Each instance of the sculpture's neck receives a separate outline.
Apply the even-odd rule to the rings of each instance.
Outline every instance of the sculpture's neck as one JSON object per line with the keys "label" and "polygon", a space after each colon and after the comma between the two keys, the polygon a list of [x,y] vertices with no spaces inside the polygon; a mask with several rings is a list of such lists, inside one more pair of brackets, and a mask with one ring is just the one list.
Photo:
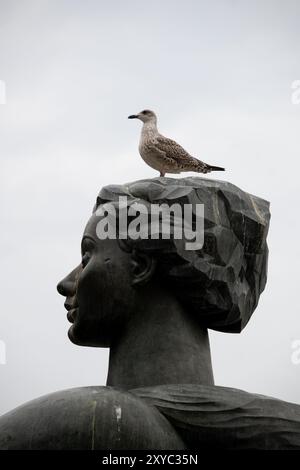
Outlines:
{"label": "sculpture's neck", "polygon": [[112,345],[110,352],[109,367],[107,385],[128,389],[165,384],[172,384],[188,383],[213,385],[213,377],[209,341],[207,330],[200,328],[198,323],[189,315],[183,309],[174,298],[165,294],[157,288],[144,296],[141,303],[143,307],[134,314],[124,333],[116,344]]}

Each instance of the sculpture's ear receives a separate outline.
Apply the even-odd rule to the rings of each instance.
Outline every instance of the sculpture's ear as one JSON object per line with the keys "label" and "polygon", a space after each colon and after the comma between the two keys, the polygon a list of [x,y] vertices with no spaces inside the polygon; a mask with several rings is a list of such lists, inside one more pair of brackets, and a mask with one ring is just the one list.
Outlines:
{"label": "sculpture's ear", "polygon": [[132,283],[132,284],[137,286],[146,284],[152,277],[155,271],[156,265],[156,261],[153,257],[146,254],[138,252],[137,250],[133,250],[131,254]]}

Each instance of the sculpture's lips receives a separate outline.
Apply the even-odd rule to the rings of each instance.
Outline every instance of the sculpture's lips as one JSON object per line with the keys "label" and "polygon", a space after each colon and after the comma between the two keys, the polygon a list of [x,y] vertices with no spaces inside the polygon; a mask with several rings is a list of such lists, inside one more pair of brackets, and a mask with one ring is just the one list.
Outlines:
{"label": "sculpture's lips", "polygon": [[78,307],[78,303],[76,299],[76,298],[72,297],[74,298],[67,298],[64,304],[65,309],[68,311],[69,311]]}
{"label": "sculpture's lips", "polygon": [[74,309],[69,310],[67,314],[67,318],[70,323],[74,323],[76,317],[76,313],[78,309],[76,308],[72,308]]}

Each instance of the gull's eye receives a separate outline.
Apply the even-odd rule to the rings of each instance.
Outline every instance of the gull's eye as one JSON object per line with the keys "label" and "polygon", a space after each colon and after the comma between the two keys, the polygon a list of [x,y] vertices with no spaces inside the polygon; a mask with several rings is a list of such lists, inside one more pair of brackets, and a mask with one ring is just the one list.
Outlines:
{"label": "gull's eye", "polygon": [[144,110],[144,112],[143,110],[141,114],[146,115],[147,113],[148,112]]}

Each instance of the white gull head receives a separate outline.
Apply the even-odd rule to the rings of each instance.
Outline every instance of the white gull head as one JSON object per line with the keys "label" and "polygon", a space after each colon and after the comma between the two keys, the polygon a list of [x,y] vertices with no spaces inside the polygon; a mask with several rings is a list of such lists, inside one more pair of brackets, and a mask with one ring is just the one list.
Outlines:
{"label": "white gull head", "polygon": [[157,120],[156,114],[153,111],[149,110],[143,110],[137,114],[128,116],[128,119],[138,119],[142,121],[144,123],[152,123],[156,124]]}

